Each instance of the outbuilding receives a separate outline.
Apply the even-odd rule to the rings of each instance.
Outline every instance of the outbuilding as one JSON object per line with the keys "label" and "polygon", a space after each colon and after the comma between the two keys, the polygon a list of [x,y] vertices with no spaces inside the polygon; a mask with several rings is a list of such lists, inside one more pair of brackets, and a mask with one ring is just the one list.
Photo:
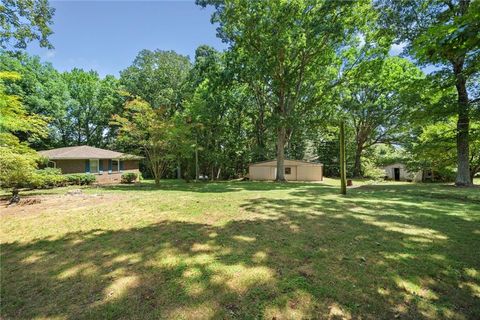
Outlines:
{"label": "outbuilding", "polygon": [[385,173],[385,177],[390,180],[399,181],[422,181],[422,171],[416,172],[412,172],[408,171],[405,164],[401,163],[393,163],[395,164],[391,164],[384,167]]}
{"label": "outbuilding", "polygon": [[[289,181],[323,181],[323,164],[319,163],[315,163],[297,160],[284,160],[285,178]],[[250,164],[249,169],[249,180],[275,180],[277,171],[277,160],[270,160],[261,162]]]}

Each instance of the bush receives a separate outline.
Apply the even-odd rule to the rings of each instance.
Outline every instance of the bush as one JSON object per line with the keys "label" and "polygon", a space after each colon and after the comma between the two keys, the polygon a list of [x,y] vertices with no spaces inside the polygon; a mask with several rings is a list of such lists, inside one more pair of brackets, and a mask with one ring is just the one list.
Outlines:
{"label": "bush", "polygon": [[137,180],[138,176],[136,173],[131,172],[127,172],[127,173],[122,174],[121,178],[121,182],[124,183],[132,183]]}
{"label": "bush", "polygon": [[46,168],[41,170],[36,170],[28,186],[32,188],[47,188],[64,186],[68,183],[66,177],[62,175],[60,169],[50,168]]}
{"label": "bush", "polygon": [[385,175],[385,170],[381,169],[370,163],[366,161],[365,160],[363,171],[364,169],[364,176],[365,178],[369,178],[376,181],[380,181],[384,179],[386,174]]}
{"label": "bush", "polygon": [[94,182],[96,181],[96,179],[95,175],[86,173],[79,173],[77,174],[69,174],[65,175],[68,184],[71,185],[89,185]]}

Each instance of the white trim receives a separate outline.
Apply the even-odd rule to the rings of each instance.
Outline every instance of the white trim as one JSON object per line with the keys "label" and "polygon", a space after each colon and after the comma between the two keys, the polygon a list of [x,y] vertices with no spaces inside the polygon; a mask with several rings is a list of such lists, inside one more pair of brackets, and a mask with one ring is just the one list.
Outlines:
{"label": "white trim", "polygon": [[53,165],[53,168],[56,168],[56,162],[51,160],[48,160],[47,167],[49,167],[48,163],[49,165],[49,163],[53,163],[54,167]]}

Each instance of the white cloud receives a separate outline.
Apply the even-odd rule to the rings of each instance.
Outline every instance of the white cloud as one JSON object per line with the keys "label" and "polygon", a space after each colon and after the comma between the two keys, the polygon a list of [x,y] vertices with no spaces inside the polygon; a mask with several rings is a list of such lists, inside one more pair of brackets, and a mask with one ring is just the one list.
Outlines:
{"label": "white cloud", "polygon": [[405,47],[406,45],[407,44],[403,42],[398,44],[393,44],[391,48],[390,49],[389,54],[393,56],[400,55]]}
{"label": "white cloud", "polygon": [[54,50],[48,50],[44,55],[45,59],[50,59],[54,57],[55,57],[56,53],[56,51]]}

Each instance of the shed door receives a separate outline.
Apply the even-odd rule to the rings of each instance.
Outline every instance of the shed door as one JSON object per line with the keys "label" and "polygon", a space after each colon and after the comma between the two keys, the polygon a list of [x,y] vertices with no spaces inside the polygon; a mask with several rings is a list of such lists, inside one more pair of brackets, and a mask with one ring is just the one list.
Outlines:
{"label": "shed door", "polygon": [[399,181],[400,179],[400,168],[394,168],[394,177],[395,181]]}

